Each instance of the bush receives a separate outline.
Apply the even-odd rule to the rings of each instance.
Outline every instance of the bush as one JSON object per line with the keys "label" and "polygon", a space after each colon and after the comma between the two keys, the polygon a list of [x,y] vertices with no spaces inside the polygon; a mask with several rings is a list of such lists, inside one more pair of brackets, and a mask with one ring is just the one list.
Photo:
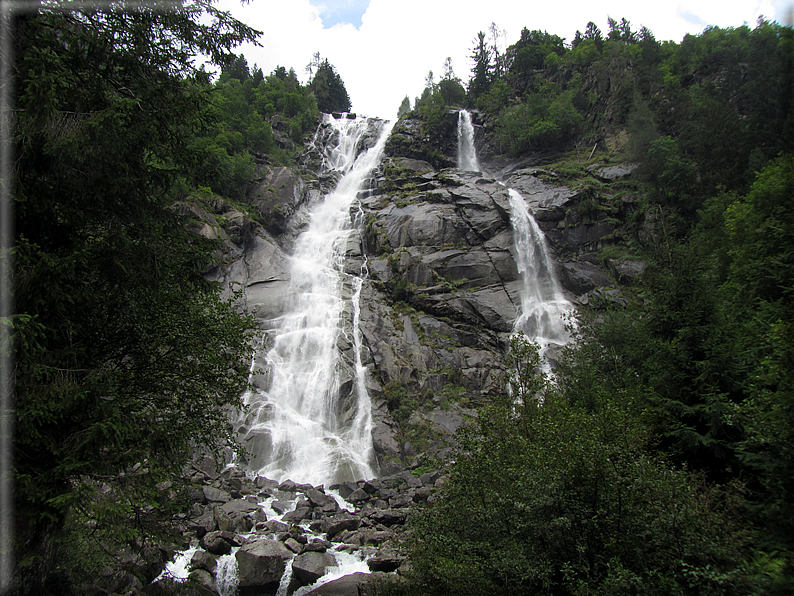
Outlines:
{"label": "bush", "polygon": [[598,407],[588,412],[563,400],[537,371],[537,352],[521,340],[513,342],[511,384],[515,398],[502,397],[481,411],[475,424],[460,434],[460,447],[450,471],[450,481],[416,523],[413,544],[414,581],[428,594],[625,594],[744,593],[740,550],[745,536],[734,520],[735,490],[721,491],[705,485],[699,477],[674,469],[646,451],[646,429],[610,396],[602,395]]}

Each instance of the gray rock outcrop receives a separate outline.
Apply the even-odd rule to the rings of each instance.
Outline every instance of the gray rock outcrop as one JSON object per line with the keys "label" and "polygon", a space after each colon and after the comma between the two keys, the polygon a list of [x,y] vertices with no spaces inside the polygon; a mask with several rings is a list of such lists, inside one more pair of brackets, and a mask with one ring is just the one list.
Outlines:
{"label": "gray rock outcrop", "polygon": [[[454,167],[457,110],[445,114],[439,138],[429,141],[423,136],[421,123],[411,118],[398,122],[386,146],[386,156],[361,193],[356,216],[361,222],[361,234],[352,236],[346,248],[345,272],[356,277],[367,271],[360,295],[360,327],[364,343],[361,359],[367,370],[366,384],[372,403],[374,464],[382,476],[398,472],[424,453],[438,454],[449,436],[491,396],[504,390],[502,359],[519,309],[521,282],[517,269],[507,187],[485,174],[456,171]],[[229,287],[243,289],[241,301],[264,331],[272,328],[293,299],[290,293],[290,255],[296,237],[307,226],[309,209],[338,183],[339,173],[325,171],[325,143],[337,132],[325,122],[295,169],[259,164],[258,182],[248,195],[251,203],[270,224],[248,234],[243,253],[215,276]],[[599,253],[622,235],[618,218],[633,209],[631,194],[612,200],[609,213],[589,186],[572,186],[549,169],[512,167],[503,169],[506,185],[519,191],[547,237],[561,283],[574,303],[594,305],[619,298],[613,291],[618,284],[630,283],[642,269],[642,263],[624,258],[607,260]],[[340,392],[336,415],[342,421],[354,418],[355,353],[352,341],[352,308],[343,313],[345,327],[339,341],[342,357],[339,369]],[[603,185],[631,176],[633,166],[600,165],[589,174]],[[265,361],[254,362],[263,372],[253,376],[254,387],[266,389],[269,382]],[[487,125],[475,114],[476,136],[480,144],[487,143]],[[259,436],[246,445],[254,454],[266,448]],[[361,148],[374,144],[374,135],[364,135]],[[343,294],[352,296],[352,284],[345,282]]]}
{"label": "gray rock outcrop", "polygon": [[275,591],[272,587],[277,586],[285,570],[286,561],[292,559],[293,553],[278,540],[262,539],[245,544],[236,552],[235,556],[237,563],[240,593],[243,596],[247,594],[255,594],[269,590]]}

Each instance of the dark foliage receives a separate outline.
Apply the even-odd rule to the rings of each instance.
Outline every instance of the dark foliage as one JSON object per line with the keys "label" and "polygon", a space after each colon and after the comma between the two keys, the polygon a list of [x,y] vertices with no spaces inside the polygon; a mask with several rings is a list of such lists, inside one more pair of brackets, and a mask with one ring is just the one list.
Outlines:
{"label": "dark foliage", "polygon": [[182,198],[181,189],[211,165],[192,145],[196,133],[214,119],[205,74],[191,67],[192,55],[204,50],[220,65],[233,64],[232,46],[255,36],[255,31],[202,3],[195,7],[165,12],[143,9],[130,13],[97,11],[63,12],[45,9],[16,16],[14,21],[15,91],[13,198],[16,217],[13,336],[14,358],[17,589],[23,593],[75,592],[103,566],[104,549],[125,547],[140,551],[170,507],[157,486],[177,473],[195,449],[233,447],[225,408],[237,405],[248,374],[248,324],[203,276],[216,244],[189,232],[171,204]]}

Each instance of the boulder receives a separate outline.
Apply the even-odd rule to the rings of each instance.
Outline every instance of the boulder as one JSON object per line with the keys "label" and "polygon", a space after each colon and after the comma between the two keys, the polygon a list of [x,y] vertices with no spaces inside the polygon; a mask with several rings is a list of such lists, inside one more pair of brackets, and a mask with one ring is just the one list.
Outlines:
{"label": "boulder", "polygon": [[297,507],[295,510],[287,512],[282,516],[282,520],[286,523],[298,523],[304,520],[311,519],[312,517],[312,509],[309,507]]}
{"label": "boulder", "polygon": [[641,165],[638,163],[626,163],[609,166],[594,168],[592,171],[597,177],[605,181],[612,181],[624,178],[628,178]]}
{"label": "boulder", "polygon": [[205,534],[214,530],[217,529],[217,525],[213,510],[208,508],[203,510],[201,514],[198,517],[190,519],[187,523],[187,527],[200,538]]}
{"label": "boulder", "polygon": [[381,549],[375,556],[367,560],[367,564],[370,571],[392,572],[396,570],[406,559],[405,555],[401,555],[390,549]]}
{"label": "boulder", "polygon": [[210,572],[203,569],[195,569],[189,573],[186,584],[195,590],[200,596],[217,596],[218,592]]}
{"label": "boulder", "polygon": [[224,531],[212,531],[204,535],[201,539],[201,546],[210,553],[217,555],[224,555],[230,553],[232,546],[240,546],[245,540],[232,532]]}
{"label": "boulder", "polygon": [[189,565],[190,570],[199,569],[204,569],[213,575],[215,573],[217,566],[217,558],[210,553],[204,550],[198,550],[194,552]]}
{"label": "boulder", "polygon": [[322,528],[325,533],[328,540],[332,540],[335,536],[344,530],[354,530],[361,526],[361,519],[347,512],[342,512],[322,520]]}
{"label": "boulder", "polygon": [[338,510],[338,505],[333,497],[313,488],[305,492],[306,497],[311,507],[320,508],[328,508],[332,512]]}
{"label": "boulder", "polygon": [[387,509],[383,510],[377,510],[368,516],[373,522],[387,527],[404,524],[408,513],[408,509]]}
{"label": "boulder", "polygon": [[281,542],[267,539],[263,539],[243,545],[235,554],[238,569],[239,587],[242,593],[255,593],[277,587],[286,567],[286,562],[292,558],[293,554]]}
{"label": "boulder", "polygon": [[211,486],[202,486],[202,490],[206,501],[211,503],[214,502],[221,503],[225,503],[231,500],[231,495],[227,492]]}
{"label": "boulder", "polygon": [[329,553],[325,552],[306,552],[295,557],[292,563],[293,576],[304,585],[311,584],[321,577],[326,574],[328,567],[337,567],[336,559]]}
{"label": "boulder", "polygon": [[568,260],[563,265],[563,274],[562,283],[563,287],[577,295],[581,295],[596,288],[613,286],[613,282],[604,272],[601,268],[589,262],[580,260]]}
{"label": "boulder", "polygon": [[373,593],[366,589],[366,585],[371,579],[371,574],[360,572],[356,572],[326,583],[308,592],[305,596],[368,596]]}
{"label": "boulder", "polygon": [[232,518],[238,517],[252,513],[261,509],[258,504],[242,499],[236,499],[225,503],[219,508]]}

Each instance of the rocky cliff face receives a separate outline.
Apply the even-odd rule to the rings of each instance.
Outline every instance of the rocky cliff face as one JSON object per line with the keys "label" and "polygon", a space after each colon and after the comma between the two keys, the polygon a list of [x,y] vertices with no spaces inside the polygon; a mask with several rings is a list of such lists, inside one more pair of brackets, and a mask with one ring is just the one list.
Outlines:
{"label": "rocky cliff face", "polygon": [[[620,220],[633,209],[630,193],[609,200],[609,211],[595,196],[599,191],[609,199],[610,185],[631,174],[631,168],[594,167],[590,174],[600,187],[571,185],[551,171],[490,161],[495,175],[458,171],[450,167],[455,161],[455,127],[450,124],[446,139],[423,139],[420,122],[408,119],[397,124],[386,147],[386,156],[360,197],[361,236],[348,244],[345,267],[351,272],[367,271],[362,289],[360,322],[366,349],[362,359],[369,371],[368,382],[375,422],[374,441],[381,476],[421,463],[422,453],[437,454],[443,443],[490,395],[503,391],[503,355],[518,312],[520,282],[516,268],[507,189],[495,177],[521,192],[548,238],[557,259],[559,278],[574,304],[593,304],[602,299],[615,299],[617,285],[629,282],[642,264],[622,259],[606,260],[599,251],[607,245],[619,243],[624,233]],[[254,219],[237,222],[244,235],[228,254],[230,262],[218,269],[215,276],[229,287],[242,287],[244,304],[265,330],[284,309],[289,281],[288,255],[296,237],[306,225],[307,207],[333,188],[337,180],[334,174],[323,174],[323,146],[332,130],[323,125],[297,168],[271,167],[260,163],[260,177],[248,196]],[[475,116],[478,143],[488,144],[487,127]],[[352,343],[339,343],[347,366],[353,367]],[[451,111],[446,120],[456,122],[457,114]],[[362,146],[375,140],[364,138]]]}

